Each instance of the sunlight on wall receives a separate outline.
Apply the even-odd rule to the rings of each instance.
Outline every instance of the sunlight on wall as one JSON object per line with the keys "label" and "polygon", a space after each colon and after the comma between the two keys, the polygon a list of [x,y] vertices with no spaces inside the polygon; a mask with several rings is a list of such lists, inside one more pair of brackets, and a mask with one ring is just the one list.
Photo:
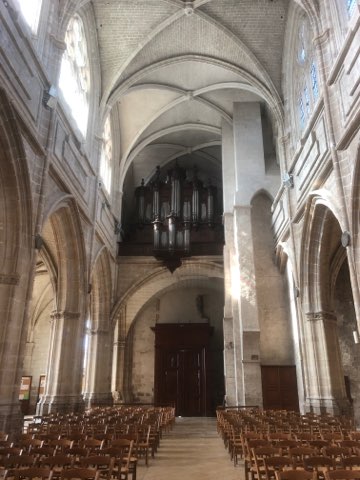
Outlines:
{"label": "sunlight on wall", "polygon": [[65,41],[67,48],[63,55],[62,59],[59,82],[59,87],[74,119],[81,133],[85,136],[87,128],[89,109],[90,74],[89,61],[87,51],[87,47],[84,29],[82,21],[79,16],[75,15],[70,21],[65,37]]}
{"label": "sunlight on wall", "polygon": [[42,4],[42,0],[19,0],[20,8],[25,20],[31,29],[32,33],[36,34],[37,32],[39,22],[41,6]]}

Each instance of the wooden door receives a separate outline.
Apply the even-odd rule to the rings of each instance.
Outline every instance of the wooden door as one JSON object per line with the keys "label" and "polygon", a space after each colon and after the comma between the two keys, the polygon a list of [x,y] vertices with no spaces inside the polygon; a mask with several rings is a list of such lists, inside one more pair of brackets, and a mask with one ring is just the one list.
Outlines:
{"label": "wooden door", "polygon": [[299,410],[299,404],[296,374],[296,366],[261,366],[262,374],[263,406],[264,409],[270,409]]}
{"label": "wooden door", "polygon": [[209,370],[208,365],[209,361],[207,348],[211,329],[207,324],[161,324],[155,329],[156,337],[155,344],[156,348],[155,361],[155,403],[159,405],[170,404],[175,405],[176,415],[187,416],[200,416],[207,415],[209,411]]}

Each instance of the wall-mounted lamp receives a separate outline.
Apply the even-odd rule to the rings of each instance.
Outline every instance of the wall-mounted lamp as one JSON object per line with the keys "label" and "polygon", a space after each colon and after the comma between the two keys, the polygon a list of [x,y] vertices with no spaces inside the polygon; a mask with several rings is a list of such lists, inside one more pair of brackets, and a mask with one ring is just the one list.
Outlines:
{"label": "wall-mounted lamp", "polygon": [[43,239],[40,234],[36,234],[34,239],[35,247],[36,250],[40,250],[42,247],[44,242]]}
{"label": "wall-mounted lamp", "polygon": [[355,344],[359,344],[359,335],[357,330],[354,330],[353,333],[354,342]]}
{"label": "wall-mounted lamp", "polygon": [[58,98],[57,90],[55,86],[51,85],[49,89],[44,91],[43,96],[43,102],[44,106],[51,109],[55,108],[55,107],[57,103],[57,96]]}
{"label": "wall-mounted lamp", "polygon": [[285,172],[282,177],[283,185],[284,187],[289,188],[289,189],[294,187],[294,183],[293,176],[291,173],[287,172]]}

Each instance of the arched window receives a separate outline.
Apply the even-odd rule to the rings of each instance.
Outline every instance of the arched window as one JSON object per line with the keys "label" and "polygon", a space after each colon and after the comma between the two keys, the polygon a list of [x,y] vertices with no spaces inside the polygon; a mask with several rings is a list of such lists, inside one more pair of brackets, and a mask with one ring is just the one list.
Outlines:
{"label": "arched window", "polygon": [[75,15],[70,21],[65,36],[66,50],[63,55],[62,59],[59,82],[59,87],[75,121],[81,133],[85,136],[88,122],[89,104],[90,76],[89,62],[85,35],[83,23],[79,16]]}
{"label": "arched window", "polygon": [[110,119],[108,116],[104,125],[103,135],[103,139],[101,155],[100,164],[100,174],[104,187],[109,194],[111,190],[112,168],[112,147],[111,126]]}
{"label": "arched window", "polygon": [[346,5],[347,11],[349,16],[351,16],[354,11],[356,3],[356,0],[346,0]]}
{"label": "arched window", "polygon": [[32,33],[36,34],[38,29],[40,14],[42,4],[42,0],[31,0],[33,1],[25,0],[19,0],[20,9],[23,16],[25,20],[31,29]]}
{"label": "arched window", "polygon": [[295,74],[294,76],[296,84],[295,86],[297,118],[300,132],[306,127],[307,122],[313,111],[319,95],[318,72],[312,43],[310,26],[304,16],[299,23],[296,44],[295,66],[294,70]]}

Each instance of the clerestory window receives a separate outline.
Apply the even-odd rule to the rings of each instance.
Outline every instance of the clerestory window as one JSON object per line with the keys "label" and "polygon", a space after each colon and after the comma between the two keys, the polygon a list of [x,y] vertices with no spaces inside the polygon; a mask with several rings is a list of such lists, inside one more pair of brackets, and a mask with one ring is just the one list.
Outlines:
{"label": "clerestory window", "polygon": [[40,14],[42,4],[42,0],[31,0],[33,1],[25,0],[19,0],[20,9],[23,16],[25,20],[29,26],[33,34],[36,34],[38,29]]}
{"label": "clerestory window", "polygon": [[102,140],[103,140],[102,147],[100,163],[100,174],[104,187],[109,194],[111,190],[112,168],[112,145],[111,126],[110,119],[108,116],[105,122]]}
{"label": "clerestory window", "polygon": [[72,116],[81,132],[85,137],[88,123],[89,105],[90,79],[90,72],[86,38],[83,23],[81,19],[78,15],[74,15],[70,21],[66,33],[65,38],[66,50],[63,55],[62,59],[59,82],[59,87],[63,97],[67,104]]}
{"label": "clerestory window", "polygon": [[351,16],[354,11],[356,3],[357,0],[346,0],[346,5],[347,11],[349,16]]}
{"label": "clerestory window", "polygon": [[319,97],[319,92],[318,73],[314,50],[310,32],[310,27],[305,17],[303,17],[298,27],[297,35],[296,50],[295,81],[296,105],[298,123],[300,131],[304,129],[314,109],[316,103]]}

